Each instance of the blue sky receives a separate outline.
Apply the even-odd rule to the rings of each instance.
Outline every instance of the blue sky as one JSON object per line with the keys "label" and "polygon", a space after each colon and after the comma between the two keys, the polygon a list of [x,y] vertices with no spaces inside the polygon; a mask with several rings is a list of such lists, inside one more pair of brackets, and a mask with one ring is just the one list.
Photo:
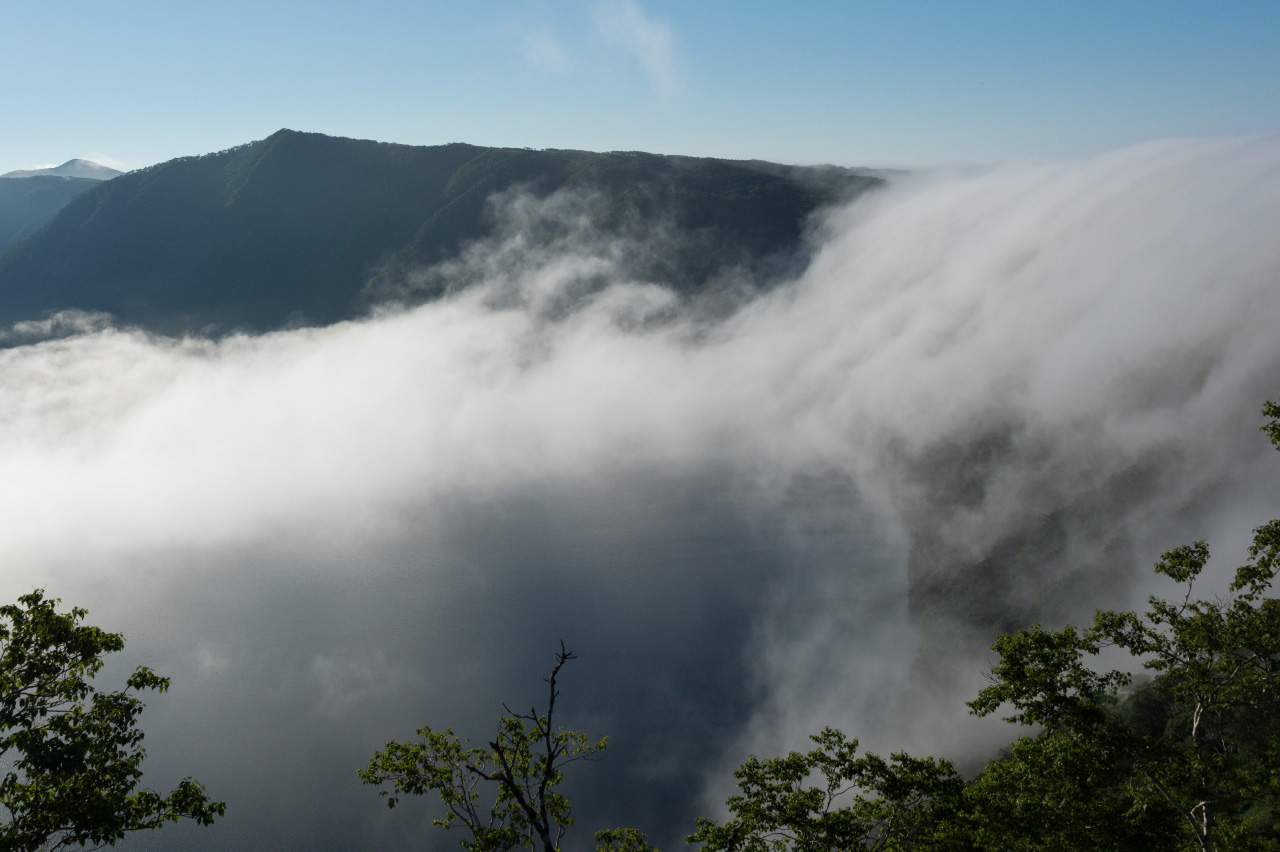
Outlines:
{"label": "blue sky", "polygon": [[1238,135],[1280,130],[1280,2],[725,2],[721,0],[471,0],[465,3],[373,2],[77,2],[6,0],[0,6],[0,172],[87,157],[128,169],[263,138],[281,127],[415,144],[461,141],[487,145],[631,150],[853,165],[896,166],[1073,156],[1163,137]]}

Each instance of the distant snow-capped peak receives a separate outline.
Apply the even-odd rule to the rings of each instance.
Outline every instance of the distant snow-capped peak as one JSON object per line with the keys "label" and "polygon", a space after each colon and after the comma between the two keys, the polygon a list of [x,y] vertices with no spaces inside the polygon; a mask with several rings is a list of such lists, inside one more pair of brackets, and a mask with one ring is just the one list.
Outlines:
{"label": "distant snow-capped peak", "polygon": [[72,159],[56,167],[27,170],[16,170],[0,175],[0,178],[23,178],[44,175],[66,177],[88,178],[99,180],[106,180],[124,173],[118,170],[85,159]]}

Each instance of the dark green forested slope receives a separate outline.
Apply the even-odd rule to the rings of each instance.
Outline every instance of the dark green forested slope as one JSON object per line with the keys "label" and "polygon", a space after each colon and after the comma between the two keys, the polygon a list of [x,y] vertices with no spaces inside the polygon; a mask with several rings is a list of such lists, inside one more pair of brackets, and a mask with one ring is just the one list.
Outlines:
{"label": "dark green forested slope", "polygon": [[665,257],[660,271],[677,287],[696,288],[724,262],[759,264],[798,249],[805,218],[820,205],[877,183],[877,178],[843,170],[798,170],[774,165],[643,154],[484,148],[465,144],[419,147],[340,138],[283,130],[266,139],[218,153],[163,163],[105,183],[71,202],[40,232],[0,258],[0,322],[11,322],[66,308],[111,312],[123,320],[164,331],[275,327],[292,322],[325,323],[351,316],[362,308],[362,289],[374,269],[406,269],[440,260],[493,229],[490,197],[517,186],[542,197],[561,188],[584,188],[599,194],[593,212],[605,229],[670,226],[703,239],[680,241],[688,248]]}
{"label": "dark green forested slope", "polygon": [[43,175],[0,179],[0,255],[35,233],[72,199],[100,183],[99,179]]}

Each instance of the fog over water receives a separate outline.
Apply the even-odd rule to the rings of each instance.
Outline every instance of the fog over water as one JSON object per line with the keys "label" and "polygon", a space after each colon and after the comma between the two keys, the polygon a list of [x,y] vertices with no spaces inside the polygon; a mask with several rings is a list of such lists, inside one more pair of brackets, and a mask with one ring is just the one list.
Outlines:
{"label": "fog over water", "polygon": [[[147,781],[159,789],[190,773],[229,803],[227,817],[210,830],[170,829],[127,842],[130,848],[377,850],[450,848],[457,839],[430,827],[430,803],[407,801],[393,812],[354,776],[375,749],[425,723],[484,738],[502,707],[542,700],[542,678],[561,639],[581,657],[563,673],[563,723],[613,740],[602,762],[576,767],[577,844],[602,825],[637,825],[667,849],[724,795],[728,772],[749,752],[776,754],[830,723],[874,746],[974,757],[1012,733],[965,721],[963,702],[981,680],[984,638],[958,628],[942,677],[925,664],[932,635],[908,611],[908,572],[983,560],[999,544],[1044,516],[1062,517],[1055,564],[1020,573],[1029,610],[1050,619],[1140,600],[1162,549],[1208,537],[1222,571],[1240,559],[1250,528],[1280,513],[1280,478],[1256,410],[1280,389],[1280,136],[1154,143],[1084,160],[908,176],[814,222],[815,257],[799,278],[751,299],[727,269],[716,305],[682,303],[657,281],[631,280],[629,259],[663,244],[605,242],[565,199],[504,198],[498,235],[428,274],[472,285],[441,301],[334,326],[210,341],[158,339],[91,317],[61,317],[56,338],[0,350],[0,591],[8,601],[38,585],[129,640],[105,681],[143,662],[174,678],[172,692],[149,700]],[[951,501],[956,458],[979,459],[980,488]],[[1121,568],[1075,576],[1067,568],[1109,546]],[[551,244],[526,238],[549,220],[563,224]]]}

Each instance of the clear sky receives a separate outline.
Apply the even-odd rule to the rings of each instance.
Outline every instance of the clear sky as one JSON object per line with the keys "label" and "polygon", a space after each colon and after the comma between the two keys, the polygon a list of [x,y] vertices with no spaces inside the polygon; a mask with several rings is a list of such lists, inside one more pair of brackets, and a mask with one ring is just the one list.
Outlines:
{"label": "clear sky", "polygon": [[54,164],[79,156],[130,169],[182,155],[205,153],[263,137],[282,127],[413,144],[459,141],[488,145],[646,151],[853,165],[900,166],[1082,155],[1154,138],[1248,134],[1280,130],[1280,2],[1153,2],[729,2],[725,0],[542,0],[245,2],[0,0],[0,171]]}

